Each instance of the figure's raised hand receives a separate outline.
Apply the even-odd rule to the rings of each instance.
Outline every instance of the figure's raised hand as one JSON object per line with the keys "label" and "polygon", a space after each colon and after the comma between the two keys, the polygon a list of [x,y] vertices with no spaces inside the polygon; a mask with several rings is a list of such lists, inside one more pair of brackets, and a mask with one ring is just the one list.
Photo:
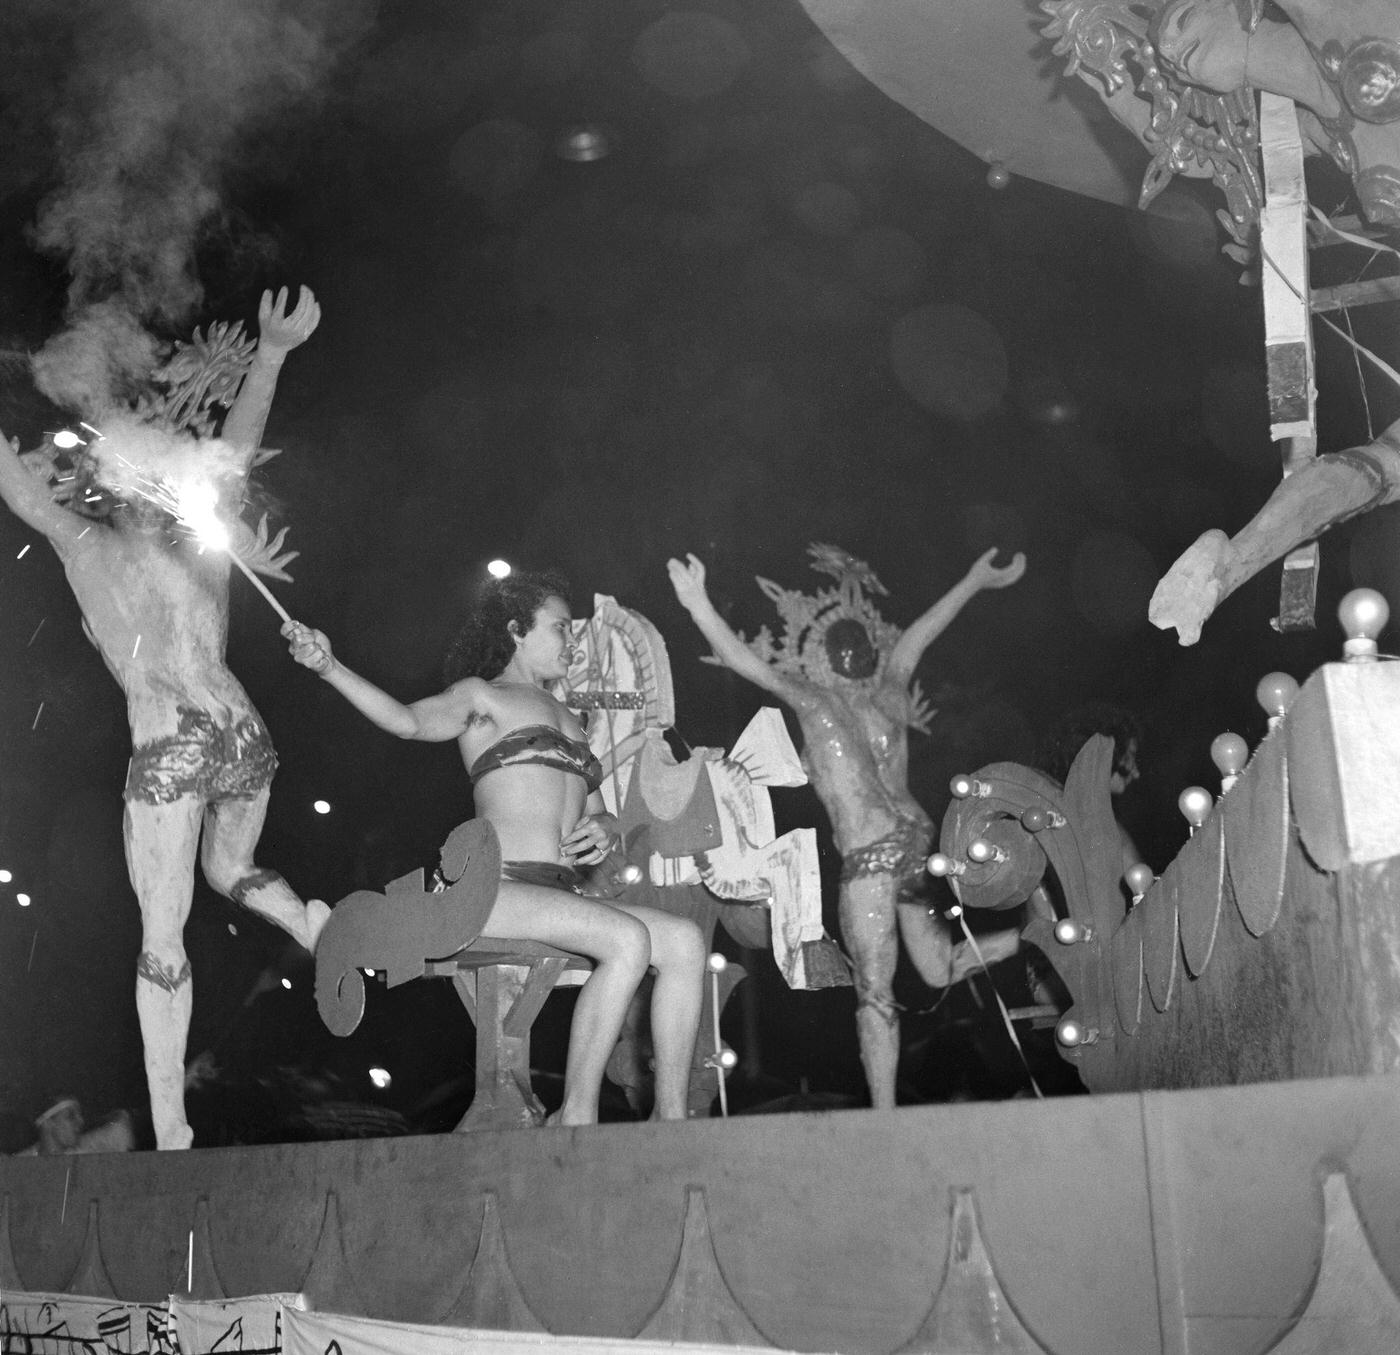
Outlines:
{"label": "figure's raised hand", "polygon": [[709,601],[705,585],[706,573],[704,565],[693,553],[688,553],[684,562],[676,558],[668,559],[667,570],[678,600],[688,611]]}
{"label": "figure's raised hand", "polygon": [[259,351],[272,350],[283,354],[305,342],[315,330],[320,320],[320,307],[309,287],[300,286],[298,304],[288,313],[289,292],[285,286],[274,297],[270,289],[263,293],[259,307]]}
{"label": "figure's raised hand", "polygon": [[329,670],[334,662],[334,658],[329,641],[324,634],[292,619],[283,625],[280,633],[289,640],[289,650],[292,658],[298,663],[319,674],[323,674]]}
{"label": "figure's raised hand", "polygon": [[998,553],[998,548],[992,548],[979,557],[968,572],[968,579],[979,589],[998,589],[1012,585],[1023,576],[1026,568],[1026,556],[1018,551],[1007,566],[997,567],[992,562]]}

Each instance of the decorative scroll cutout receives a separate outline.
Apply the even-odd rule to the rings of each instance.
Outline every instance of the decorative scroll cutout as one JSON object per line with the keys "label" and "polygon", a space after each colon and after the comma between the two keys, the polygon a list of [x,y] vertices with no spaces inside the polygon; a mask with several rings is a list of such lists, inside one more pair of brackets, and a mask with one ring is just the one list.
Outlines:
{"label": "decorative scroll cutout", "polygon": [[1333,1172],[1323,1182],[1324,1233],[1318,1275],[1302,1315],[1280,1342],[1270,1348],[1269,1355],[1328,1355],[1342,1351],[1363,1355],[1387,1355],[1400,1348],[1400,1300],[1378,1263],[1356,1209],[1344,1172]]}
{"label": "decorative scroll cutout", "polygon": [[1187,853],[1183,853],[1183,884],[1179,897],[1180,909],[1178,923],[1183,955],[1190,973],[1197,977],[1203,974],[1210,960],[1218,930],[1225,886],[1225,848],[1221,814],[1217,810],[1196,834]]}
{"label": "decorative scroll cutout", "polygon": [[645,1340],[702,1341],[765,1347],[773,1345],[756,1328],[726,1282],[714,1248],[703,1188],[687,1186],[685,1215],[679,1255],[664,1297],[635,1338]]}
{"label": "decorative scroll cutout", "polygon": [[441,850],[441,874],[447,888],[440,891],[427,887],[419,870],[391,882],[383,893],[359,890],[339,901],[325,927],[316,948],[316,1001],[323,1022],[334,1035],[349,1036],[358,1025],[365,1008],[364,967],[385,971],[389,988],[422,976],[429,960],[445,958],[457,952],[479,936],[495,900],[500,874],[500,849],[494,828],[486,819],[472,819],[454,829]]}
{"label": "decorative scroll cutout", "polygon": [[1143,969],[1150,998],[1156,1010],[1163,1013],[1168,1010],[1175,994],[1179,964],[1178,904],[1176,891],[1168,883],[1177,870],[1174,862],[1167,873],[1145,897],[1136,911],[1142,915],[1143,939]]}
{"label": "decorative scroll cutout", "polygon": [[1246,928],[1256,937],[1263,936],[1275,925],[1283,902],[1290,831],[1286,739],[1270,733],[1255,752],[1249,777],[1241,780],[1223,802],[1225,844],[1234,896]]}
{"label": "decorative scroll cutout", "polygon": [[1132,1036],[1141,1020],[1143,1000],[1143,934],[1140,911],[1134,911],[1116,932],[1110,941],[1111,959],[1111,970],[1118,1023],[1124,1034]]}
{"label": "decorative scroll cutout", "polygon": [[441,1325],[473,1327],[512,1331],[547,1332],[525,1299],[511,1267],[500,1221],[496,1192],[487,1190],[484,1195],[480,1233],[476,1252],[464,1286],[451,1308],[438,1321]]}
{"label": "decorative scroll cutout", "polygon": [[100,1241],[99,1204],[97,1199],[92,1199],[89,1203],[86,1234],[80,1259],[65,1288],[67,1293],[102,1298],[118,1298],[114,1285],[105,1266]]}
{"label": "decorative scroll cutout", "polygon": [[974,1191],[969,1187],[959,1187],[952,1190],[950,1239],[944,1280],[929,1311],[911,1341],[901,1348],[900,1355],[960,1355],[964,1352],[995,1351],[1002,1355],[1049,1355],[1047,1348],[1037,1342],[1020,1320],[998,1279],[982,1235]]}

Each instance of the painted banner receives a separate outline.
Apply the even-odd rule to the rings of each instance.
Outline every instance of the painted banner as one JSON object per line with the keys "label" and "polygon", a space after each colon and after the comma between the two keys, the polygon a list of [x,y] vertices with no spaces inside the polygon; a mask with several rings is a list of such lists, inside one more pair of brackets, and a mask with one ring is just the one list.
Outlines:
{"label": "painted banner", "polygon": [[297,1294],[270,1294],[218,1301],[186,1300],[172,1295],[169,1305],[171,1323],[178,1338],[180,1355],[212,1355],[216,1352],[241,1352],[245,1355],[280,1355],[283,1350],[283,1311],[304,1308],[304,1296]]}
{"label": "painted banner", "polygon": [[123,1302],[115,1299],[7,1290],[0,1293],[0,1351],[5,1355],[144,1355],[181,1355],[169,1325],[168,1306]]}
{"label": "painted banner", "polygon": [[[603,1355],[727,1355],[759,1355],[760,1347],[725,1344],[577,1336],[394,1323],[332,1314],[288,1310],[285,1314],[283,1355],[459,1355],[468,1350],[486,1355]],[[774,1355],[768,1348],[763,1355]]]}

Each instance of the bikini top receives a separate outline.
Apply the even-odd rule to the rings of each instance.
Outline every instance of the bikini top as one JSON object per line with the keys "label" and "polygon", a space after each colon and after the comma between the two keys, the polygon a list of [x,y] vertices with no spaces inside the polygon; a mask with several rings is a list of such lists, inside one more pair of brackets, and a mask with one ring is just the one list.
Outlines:
{"label": "bikini top", "polygon": [[503,766],[540,765],[576,775],[583,779],[590,793],[598,789],[603,779],[602,767],[586,742],[573,739],[551,726],[539,724],[521,726],[504,735],[475,759],[467,772],[473,783],[486,774]]}

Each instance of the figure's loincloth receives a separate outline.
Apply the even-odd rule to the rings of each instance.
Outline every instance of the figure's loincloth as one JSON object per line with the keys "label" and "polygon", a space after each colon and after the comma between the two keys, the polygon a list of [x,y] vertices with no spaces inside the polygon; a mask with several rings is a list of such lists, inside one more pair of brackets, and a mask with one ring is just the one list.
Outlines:
{"label": "figure's loincloth", "polygon": [[501,879],[551,888],[577,894],[581,893],[586,880],[581,872],[575,868],[564,864],[524,860],[520,861],[501,861]]}
{"label": "figure's loincloth", "polygon": [[841,883],[872,875],[892,875],[897,883],[897,901],[916,901],[922,893],[927,879],[926,860],[932,844],[932,833],[929,827],[914,820],[903,820],[898,828],[872,842],[843,855],[840,876]]}
{"label": "figure's loincloth", "polygon": [[627,885],[606,863],[584,870],[566,864],[525,860],[521,861],[503,861],[501,867],[501,879],[542,886],[572,893],[584,898],[606,901],[617,899],[624,891]]}
{"label": "figure's loincloth", "polygon": [[269,733],[256,714],[245,716],[230,724],[218,722],[206,711],[180,705],[176,731],[134,746],[124,793],[126,800],[152,804],[168,804],[188,797],[212,802],[223,799],[252,797],[269,788],[278,764]]}

